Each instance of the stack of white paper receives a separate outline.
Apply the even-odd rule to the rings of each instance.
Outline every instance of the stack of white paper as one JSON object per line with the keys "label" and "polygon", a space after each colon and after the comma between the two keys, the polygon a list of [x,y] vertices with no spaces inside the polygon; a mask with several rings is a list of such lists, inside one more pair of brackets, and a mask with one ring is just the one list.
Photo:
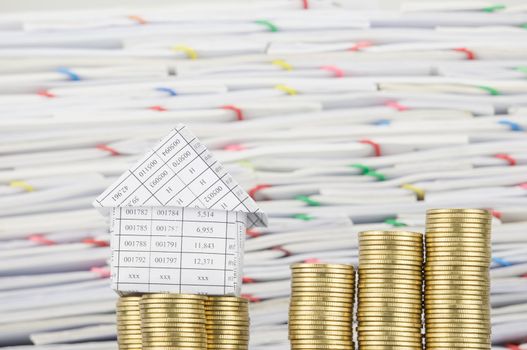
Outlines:
{"label": "stack of white paper", "polygon": [[475,207],[491,209],[494,214],[492,284],[493,341],[496,350],[513,343],[527,349],[527,287],[527,104],[527,8],[514,2],[492,3],[484,1],[414,2],[404,6],[400,13],[359,9],[350,1],[279,0],[247,4],[170,7],[149,9],[13,14],[0,14],[0,281],[1,312],[0,345],[24,349],[116,350],[114,309],[116,296],[109,285],[109,223],[91,207],[91,202],[178,123],[186,123],[269,217],[269,226],[248,228],[242,294],[251,301],[251,349],[287,349],[287,310],[289,290],[289,264],[304,261],[358,263],[357,236],[361,230],[400,228],[423,231],[425,209],[441,207]]}

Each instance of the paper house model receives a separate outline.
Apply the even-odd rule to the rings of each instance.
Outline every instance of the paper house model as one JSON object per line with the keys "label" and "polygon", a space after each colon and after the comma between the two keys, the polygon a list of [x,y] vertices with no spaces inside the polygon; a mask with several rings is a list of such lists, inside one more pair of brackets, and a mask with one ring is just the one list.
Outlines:
{"label": "paper house model", "polygon": [[110,226],[112,255],[112,288],[122,294],[137,292],[160,292],[214,294],[240,294],[245,232],[247,227],[267,225],[266,215],[259,210],[255,203],[189,129],[183,125],[178,125],[137,163],[123,174],[93,202],[94,206],[100,208],[108,208],[111,222]]}

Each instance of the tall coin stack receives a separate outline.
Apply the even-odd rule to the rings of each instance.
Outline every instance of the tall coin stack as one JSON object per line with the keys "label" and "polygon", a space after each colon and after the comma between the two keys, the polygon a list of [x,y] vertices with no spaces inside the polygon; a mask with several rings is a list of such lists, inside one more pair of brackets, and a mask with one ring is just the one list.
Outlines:
{"label": "tall coin stack", "polygon": [[330,264],[296,264],[292,267],[292,289],[289,313],[289,337],[292,350],[307,349],[332,350],[352,350],[354,347],[352,333],[352,326],[355,285],[355,271],[352,265]]}
{"label": "tall coin stack", "polygon": [[491,261],[491,216],[487,211],[474,209],[436,209],[427,211],[426,226],[425,300],[426,344],[428,349],[491,349],[489,292],[490,288],[489,269]]}
{"label": "tall coin stack", "polygon": [[140,304],[141,310],[143,350],[169,350],[192,349],[207,349],[206,325],[205,304],[206,296],[185,294],[148,294],[143,296]]}
{"label": "tall coin stack", "polygon": [[422,275],[423,253],[423,237],[421,233],[401,231],[366,231],[359,234],[359,270],[358,293],[358,341],[360,350],[401,349],[422,349]]}
{"label": "tall coin stack", "polygon": [[232,296],[209,296],[205,302],[207,342],[207,349],[212,350],[247,350],[249,343],[249,320],[248,301],[243,298]]}
{"label": "tall coin stack", "polygon": [[119,349],[122,350],[142,350],[141,322],[140,305],[141,296],[127,296],[125,297],[120,297],[117,302],[116,308],[117,318],[117,334]]}

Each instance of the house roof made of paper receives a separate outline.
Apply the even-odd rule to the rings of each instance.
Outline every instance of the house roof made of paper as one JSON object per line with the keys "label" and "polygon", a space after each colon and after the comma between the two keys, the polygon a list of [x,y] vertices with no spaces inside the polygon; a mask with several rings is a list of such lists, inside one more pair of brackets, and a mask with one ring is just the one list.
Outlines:
{"label": "house roof made of paper", "polygon": [[217,160],[213,155],[185,125],[179,124],[165,137],[160,140],[145,156],[124,173],[93,202],[94,206],[99,208],[122,207],[186,207],[244,212],[248,218],[248,226],[267,226],[267,217],[257,206],[253,200],[239,185]]}

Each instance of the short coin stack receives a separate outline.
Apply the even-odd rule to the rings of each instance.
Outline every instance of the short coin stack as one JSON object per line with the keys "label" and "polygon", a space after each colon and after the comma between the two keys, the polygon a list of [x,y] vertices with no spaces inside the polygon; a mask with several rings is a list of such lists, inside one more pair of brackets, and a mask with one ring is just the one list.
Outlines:
{"label": "short coin stack", "polygon": [[359,234],[359,262],[358,307],[357,317],[358,321],[358,342],[360,350],[401,349],[422,349],[422,274],[423,252],[423,237],[421,233],[401,231],[366,231]]}
{"label": "short coin stack", "polygon": [[355,286],[355,271],[352,265],[330,264],[296,264],[292,267],[292,290],[289,313],[289,337],[292,350],[307,349],[353,350],[352,323]]}
{"label": "short coin stack", "polygon": [[247,350],[249,339],[249,320],[248,301],[243,298],[232,296],[209,296],[205,302],[207,342],[207,349],[222,350]]}
{"label": "short coin stack", "polygon": [[125,297],[120,297],[117,302],[116,308],[117,318],[117,334],[119,349],[122,350],[142,350],[141,322],[140,305],[141,296],[127,296]]}
{"label": "short coin stack", "polygon": [[140,304],[141,308],[142,332],[143,350],[207,349],[206,325],[205,304],[206,296],[185,294],[148,294],[143,296]]}
{"label": "short coin stack", "polygon": [[491,259],[491,216],[487,211],[474,209],[436,209],[427,211],[426,230],[425,298],[426,344],[428,349],[491,349],[489,292],[490,288],[489,271]]}

